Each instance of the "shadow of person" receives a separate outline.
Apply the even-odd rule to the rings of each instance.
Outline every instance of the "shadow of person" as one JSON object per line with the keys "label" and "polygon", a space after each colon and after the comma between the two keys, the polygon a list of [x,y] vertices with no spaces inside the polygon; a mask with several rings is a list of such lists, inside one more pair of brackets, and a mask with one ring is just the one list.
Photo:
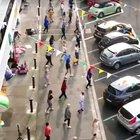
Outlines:
{"label": "shadow of person", "polygon": [[63,116],[63,107],[65,103],[65,100],[60,99],[62,100],[58,102],[59,108],[57,112],[56,121],[56,127],[59,128],[61,124],[61,120]]}
{"label": "shadow of person", "polygon": [[67,126],[63,125],[63,135],[62,140],[68,140],[69,128],[68,130]]}
{"label": "shadow of person", "polygon": [[78,117],[78,121],[76,127],[75,135],[77,138],[78,139],[79,139],[81,131],[81,124],[82,118],[82,114],[78,114],[77,117]]}
{"label": "shadow of person", "polygon": [[[61,62],[59,67],[58,70],[57,78],[60,79],[61,79],[61,75],[63,72],[64,62]],[[63,60],[62,59],[62,61],[63,61]]]}

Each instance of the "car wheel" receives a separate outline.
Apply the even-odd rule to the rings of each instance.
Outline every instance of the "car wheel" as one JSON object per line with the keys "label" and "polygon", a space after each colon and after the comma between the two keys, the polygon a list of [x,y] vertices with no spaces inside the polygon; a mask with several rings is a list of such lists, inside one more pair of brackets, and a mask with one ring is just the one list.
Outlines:
{"label": "car wheel", "polygon": [[117,69],[115,70],[119,69],[121,64],[118,62],[117,61],[114,65],[114,69]]}
{"label": "car wheel", "polygon": [[140,127],[139,127],[135,130],[135,134],[138,134],[136,135],[140,134]]}
{"label": "car wheel", "polygon": [[116,13],[122,12],[121,11],[121,7],[119,7],[116,9]]}
{"label": "car wheel", "polygon": [[100,14],[99,12],[98,18],[103,18],[104,17],[104,13],[102,11]]}

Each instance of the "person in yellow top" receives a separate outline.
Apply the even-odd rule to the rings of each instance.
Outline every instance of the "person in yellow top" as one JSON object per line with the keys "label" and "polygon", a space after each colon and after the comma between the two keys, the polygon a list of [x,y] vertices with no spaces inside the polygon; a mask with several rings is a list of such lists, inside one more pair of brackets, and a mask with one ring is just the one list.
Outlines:
{"label": "person in yellow top", "polygon": [[48,16],[51,24],[53,22],[53,18],[54,12],[52,6],[48,11]]}

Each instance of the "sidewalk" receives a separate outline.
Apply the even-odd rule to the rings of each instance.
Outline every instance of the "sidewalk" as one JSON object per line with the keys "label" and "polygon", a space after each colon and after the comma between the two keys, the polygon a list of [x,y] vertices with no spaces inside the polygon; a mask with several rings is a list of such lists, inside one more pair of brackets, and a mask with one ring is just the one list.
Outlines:
{"label": "sidewalk", "polygon": [[[54,53],[52,60],[54,65],[50,71],[50,84],[48,88],[44,88],[44,66],[46,62],[45,54],[46,48],[44,47],[39,49],[39,55],[38,60],[39,62],[37,74],[37,83],[39,83],[37,92],[33,94],[34,100],[38,102],[37,110],[37,114],[36,118],[26,114],[26,106],[28,105],[29,101],[30,94],[28,89],[31,82],[32,71],[30,71],[29,71],[28,75],[22,77],[16,76],[9,82],[10,88],[8,93],[10,101],[11,106],[5,117],[3,113],[3,118],[6,118],[7,125],[2,130],[0,134],[0,140],[17,140],[17,132],[16,123],[20,123],[21,129],[21,133],[22,131],[24,136],[26,133],[26,128],[28,124],[31,126],[32,135],[34,136],[36,140],[44,140],[43,129],[46,121],[49,121],[52,127],[53,131],[51,138],[51,140],[72,140],[75,135],[79,140],[91,140],[92,136],[92,125],[93,119],[90,100],[91,96],[91,90],[86,90],[85,86],[86,84],[86,80],[85,76],[86,72],[86,63],[82,47],[80,53],[80,60],[78,66],[73,66],[72,69],[73,77],[68,77],[68,88],[67,92],[68,99],[60,102],[58,97],[61,93],[61,87],[62,81],[64,77],[65,71],[65,64],[60,61],[60,55],[58,56]],[[21,12],[21,23],[19,28],[22,33],[22,41],[21,41],[23,45],[31,45],[32,48],[27,49],[25,55],[21,59],[22,63],[26,59],[30,70],[33,65],[33,55],[31,55],[34,48],[34,43],[36,42],[37,36],[32,37],[28,37],[24,36],[25,30],[27,28],[36,28],[37,24],[37,17],[36,19],[37,11],[37,0],[31,2],[31,0],[29,2],[30,4],[27,10]],[[56,22],[52,23],[48,34],[42,34],[42,39],[47,42],[51,34],[54,34],[55,40],[55,49],[62,51],[60,43],[61,30],[60,29],[60,20],[59,1],[53,1]],[[68,51],[72,56],[73,61],[75,42],[74,36],[75,24],[75,17],[73,17],[73,21],[68,29],[66,34],[67,38],[67,47]],[[71,123],[72,129],[68,129],[63,126],[64,114],[64,110],[68,102],[71,104],[71,110],[72,114]],[[47,97],[49,89],[53,90],[54,96],[53,103],[54,111],[49,114],[50,115],[45,115],[45,110],[47,106]],[[81,115],[77,115],[79,97],[82,91],[86,92],[85,93],[85,110]],[[47,10],[48,0],[41,0],[41,9],[42,23]],[[101,137],[99,136],[98,140],[101,140]],[[67,1],[65,1],[65,5],[67,5]]]}

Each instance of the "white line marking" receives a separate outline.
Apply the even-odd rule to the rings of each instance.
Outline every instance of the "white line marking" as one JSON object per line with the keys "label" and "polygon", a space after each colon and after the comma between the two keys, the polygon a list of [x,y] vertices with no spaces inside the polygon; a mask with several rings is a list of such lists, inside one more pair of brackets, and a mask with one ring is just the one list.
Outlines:
{"label": "white line marking", "polygon": [[84,39],[86,40],[84,41],[94,38],[94,36],[92,36]]}
{"label": "white line marking", "polygon": [[[138,64],[131,67],[127,67],[129,68],[124,69],[112,74],[112,76],[118,77],[117,74],[118,74],[125,71],[129,70],[138,66],[140,66],[140,64]],[[106,78],[108,77],[107,76],[94,80],[94,82],[97,82]]]}
{"label": "white line marking", "polygon": [[131,140],[139,135],[135,135],[126,139],[124,140]]}
{"label": "white line marking", "polygon": [[101,62],[97,62],[97,63],[92,64],[95,66],[101,64]]}
{"label": "white line marking", "polygon": [[107,121],[117,116],[117,114],[114,115],[109,117],[103,120],[103,122]]}
{"label": "white line marking", "polygon": [[90,24],[93,23],[97,22],[98,21],[105,21],[105,19],[109,19],[108,18],[116,16],[121,14],[125,12],[122,10],[122,12],[108,16],[107,16],[103,18],[98,18],[95,20],[85,23],[85,26]]}
{"label": "white line marking", "polygon": [[[94,52],[99,51],[99,49],[96,49],[92,50],[86,53],[89,53],[87,54]],[[100,63],[101,63],[101,62],[100,61]]]}
{"label": "white line marking", "polygon": [[101,97],[96,100],[102,100],[104,98],[102,97]]}

